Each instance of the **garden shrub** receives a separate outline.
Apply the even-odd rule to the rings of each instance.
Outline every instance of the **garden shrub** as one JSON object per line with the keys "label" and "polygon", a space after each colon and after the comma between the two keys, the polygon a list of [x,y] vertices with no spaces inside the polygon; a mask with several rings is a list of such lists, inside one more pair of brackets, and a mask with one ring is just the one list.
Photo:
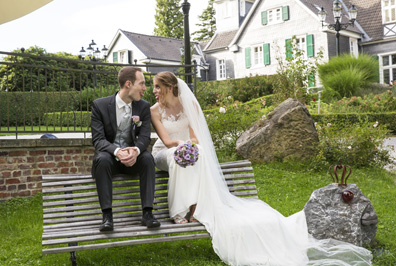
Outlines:
{"label": "garden shrub", "polygon": [[340,128],[349,126],[350,125],[357,125],[355,126],[366,124],[364,123],[369,123],[373,124],[377,122],[381,125],[387,128],[392,134],[396,134],[396,112],[390,112],[386,113],[345,113],[323,114],[317,114],[311,113],[313,120],[319,124],[325,124],[329,123],[333,124],[337,124]]}
{"label": "garden shrub", "polygon": [[217,151],[221,151],[222,154],[226,156],[235,156],[235,148],[236,142],[243,132],[247,130],[257,121],[272,110],[273,110],[272,101],[272,95],[268,95],[242,104],[234,104],[222,107],[226,112],[222,113],[219,108],[204,111],[204,112],[213,141],[215,147]]}
{"label": "garden shrub", "polygon": [[389,135],[389,131],[383,126],[375,123],[349,124],[342,125],[329,123],[325,124],[321,124],[315,123],[319,136],[319,143],[316,149],[316,156],[310,161],[311,166],[319,167],[333,164],[337,164],[340,159],[342,164],[346,164],[352,167],[383,166],[391,162],[389,151],[384,147],[383,140]]}
{"label": "garden shrub", "polygon": [[2,127],[7,126],[37,126],[41,123],[44,113],[62,110],[64,112],[76,110],[78,101],[76,99],[78,94],[74,91],[68,92],[43,92],[39,93],[35,92],[0,92],[0,122]]}
{"label": "garden shrub", "polygon": [[219,81],[197,82],[197,98],[203,110],[204,109],[210,109],[216,107],[227,105],[231,102],[243,103],[263,96],[272,94],[272,84],[273,80],[272,76],[261,76],[257,75],[238,79],[230,79]]}
{"label": "garden shrub", "polygon": [[43,118],[43,124],[50,126],[59,127],[61,126],[66,127],[77,127],[83,129],[89,129],[91,124],[91,113],[86,111],[75,111],[73,112],[62,112],[46,113]]}
{"label": "garden shrub", "polygon": [[378,63],[374,57],[364,54],[360,54],[358,58],[355,57],[348,54],[345,54],[340,56],[331,58],[327,63],[318,65],[318,69],[319,77],[324,87],[323,96],[325,99],[329,99],[333,98],[340,99],[344,97],[351,97],[361,89],[378,80]]}

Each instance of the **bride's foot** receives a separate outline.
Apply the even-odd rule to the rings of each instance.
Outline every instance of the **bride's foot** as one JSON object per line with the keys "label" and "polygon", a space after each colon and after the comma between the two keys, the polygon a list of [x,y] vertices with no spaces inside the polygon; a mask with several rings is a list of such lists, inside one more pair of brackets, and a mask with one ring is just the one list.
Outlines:
{"label": "bride's foot", "polygon": [[177,215],[174,219],[174,223],[177,224],[181,224],[188,223],[188,220],[183,217],[182,217],[178,215],[178,217]]}
{"label": "bride's foot", "polygon": [[196,204],[192,205],[190,207],[190,212],[188,214],[188,218],[189,222],[198,222],[198,220],[194,217],[194,213],[196,208]]}
{"label": "bride's foot", "polygon": [[190,223],[194,222],[198,222],[198,220],[192,216],[191,216],[189,220]]}

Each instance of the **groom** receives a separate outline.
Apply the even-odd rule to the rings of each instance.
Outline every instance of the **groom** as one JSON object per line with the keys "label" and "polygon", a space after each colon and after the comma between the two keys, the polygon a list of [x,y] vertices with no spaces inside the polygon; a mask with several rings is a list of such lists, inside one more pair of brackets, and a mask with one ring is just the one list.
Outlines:
{"label": "groom", "polygon": [[150,137],[151,129],[150,123],[151,119],[149,102],[140,99],[144,96],[145,86],[145,79],[141,69],[129,66],[123,68],[119,71],[118,78],[120,89],[115,95],[110,96],[93,101],[91,118],[92,140],[95,150],[92,168],[92,174],[95,180],[103,217],[102,223],[99,228],[100,231],[113,231],[112,198],[112,175],[120,173],[130,174],[138,173],[140,178],[140,194],[143,210],[143,214],[141,223],[149,228],[159,227],[160,223],[155,219],[152,213],[155,187],[155,169],[153,157],[147,149],[151,139]]}

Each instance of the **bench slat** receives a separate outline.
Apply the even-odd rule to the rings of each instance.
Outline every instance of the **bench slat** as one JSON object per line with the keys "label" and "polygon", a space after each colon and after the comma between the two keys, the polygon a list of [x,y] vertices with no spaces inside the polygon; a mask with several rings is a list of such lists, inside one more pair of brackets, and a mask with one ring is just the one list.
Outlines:
{"label": "bench slat", "polygon": [[186,240],[195,239],[208,238],[210,237],[209,233],[202,233],[198,234],[183,235],[173,236],[169,236],[153,238],[145,239],[138,239],[122,241],[105,243],[92,244],[88,245],[80,246],[75,246],[58,248],[48,249],[43,249],[42,254],[50,254],[62,252],[80,251],[87,250],[106,248],[115,247],[119,247],[132,245],[152,243],[166,242],[171,241]]}
{"label": "bench slat", "polygon": [[[55,238],[78,237],[90,235],[103,235],[103,232],[101,232],[97,228],[89,230],[77,230],[75,229],[71,230],[67,230],[59,232],[54,232],[50,234],[43,234],[43,240]],[[169,222],[161,225],[161,230],[166,230],[178,228],[178,229],[183,228],[193,228],[199,227],[201,231],[206,229],[202,224],[196,222],[194,223],[178,224],[174,224]],[[138,232],[146,232],[147,230],[146,226],[123,227],[117,226],[112,233]],[[154,231],[158,231],[159,230],[151,229]],[[105,233],[108,235],[111,233]]]}
{"label": "bench slat", "polygon": [[70,237],[62,239],[46,240],[42,240],[42,245],[51,245],[64,244],[76,242],[80,243],[81,242],[93,241],[110,239],[121,238],[138,237],[142,237],[158,235],[162,235],[180,233],[185,233],[201,231],[205,231],[205,228],[202,224],[201,226],[185,228],[184,227],[180,228],[174,227],[166,229],[158,228],[160,229],[150,230],[146,229],[141,231],[123,232],[117,233],[119,232],[113,231],[111,232],[93,235],[78,237]]}

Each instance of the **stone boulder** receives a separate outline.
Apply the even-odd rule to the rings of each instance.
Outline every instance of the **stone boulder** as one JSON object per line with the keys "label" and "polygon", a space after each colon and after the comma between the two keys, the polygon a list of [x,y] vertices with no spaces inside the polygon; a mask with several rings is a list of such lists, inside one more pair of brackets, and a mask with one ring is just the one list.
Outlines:
{"label": "stone boulder", "polygon": [[298,159],[311,157],[314,153],[314,147],[319,143],[318,135],[311,116],[306,106],[297,100],[289,98],[278,106],[264,119],[260,120],[247,131],[242,134],[236,143],[236,150],[239,155],[246,159],[257,162],[268,162],[275,159],[286,160],[290,158]]}
{"label": "stone boulder", "polygon": [[[345,186],[334,183],[314,191],[304,208],[309,233],[318,239],[324,239],[331,238],[351,243],[358,246],[361,246],[372,243],[374,241],[377,229],[378,218],[370,201],[355,184],[349,184]],[[343,200],[342,195],[347,189],[353,193],[353,199],[348,202]]]}

